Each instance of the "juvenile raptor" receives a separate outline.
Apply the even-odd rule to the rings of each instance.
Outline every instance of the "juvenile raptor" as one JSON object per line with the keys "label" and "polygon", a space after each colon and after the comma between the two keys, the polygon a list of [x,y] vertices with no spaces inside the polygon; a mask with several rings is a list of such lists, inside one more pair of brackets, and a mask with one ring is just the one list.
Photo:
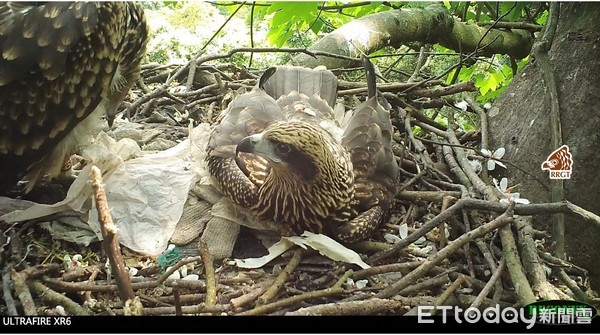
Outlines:
{"label": "juvenile raptor", "polygon": [[222,114],[210,137],[207,149],[207,162],[210,173],[221,190],[238,206],[259,220],[274,222],[282,235],[300,235],[306,230],[328,235],[344,243],[352,243],[367,238],[386,217],[398,188],[399,168],[391,150],[392,128],[388,103],[377,93],[372,64],[365,58],[370,98],[354,110],[337,117],[333,109],[337,93],[337,79],[333,73],[327,70],[296,67],[278,67],[267,70],[253,90],[234,99]]}

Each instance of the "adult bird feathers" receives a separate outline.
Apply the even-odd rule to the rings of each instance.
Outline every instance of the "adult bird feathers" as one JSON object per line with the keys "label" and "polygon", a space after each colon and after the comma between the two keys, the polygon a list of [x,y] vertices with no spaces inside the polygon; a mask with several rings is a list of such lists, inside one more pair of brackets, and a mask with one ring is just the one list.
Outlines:
{"label": "adult bird feathers", "polygon": [[389,209],[398,187],[398,167],[391,150],[392,127],[389,117],[389,104],[371,88],[369,99],[352,112],[350,116],[336,118],[332,106],[336,101],[337,79],[333,73],[327,70],[296,67],[278,67],[267,70],[251,92],[238,96],[221,115],[211,135],[207,149],[207,160],[209,171],[220,189],[240,207],[248,211],[259,220],[275,222],[281,233],[285,235],[301,234],[304,230],[327,234],[343,242],[351,243],[368,237],[384,218]]}
{"label": "adult bird feathers", "polygon": [[29,3],[1,2],[0,7],[0,167],[0,189],[6,190],[26,174],[29,181],[28,190],[45,175],[54,176],[59,174],[66,159],[98,131],[101,116],[112,122],[118,107],[133,84],[139,77],[141,59],[145,53],[148,31],[141,6],[132,2],[67,2]]}

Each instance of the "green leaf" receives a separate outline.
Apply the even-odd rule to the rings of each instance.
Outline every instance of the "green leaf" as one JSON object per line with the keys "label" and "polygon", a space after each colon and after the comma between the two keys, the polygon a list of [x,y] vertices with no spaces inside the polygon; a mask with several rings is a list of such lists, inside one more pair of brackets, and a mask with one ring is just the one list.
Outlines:
{"label": "green leaf", "polygon": [[460,81],[467,81],[471,80],[472,77],[475,72],[476,68],[476,66],[474,65],[466,68],[462,68],[458,78],[459,78]]}
{"label": "green leaf", "polygon": [[324,25],[324,22],[321,20],[323,19],[318,19],[312,24],[310,28],[313,32],[314,34],[318,34],[320,32]]}
{"label": "green leaf", "polygon": [[502,3],[501,8],[499,15],[507,14],[506,13],[511,9],[510,13],[504,18],[505,22],[506,20],[514,22],[519,20],[518,19],[523,15],[523,10],[527,4],[518,2],[517,3],[513,2],[506,2]]}
{"label": "green leaf", "polygon": [[173,8],[177,7],[177,6],[179,2],[177,1],[164,1],[162,2],[164,6]]}
{"label": "green leaf", "polygon": [[548,17],[548,12],[546,9],[536,21],[537,24],[541,25],[545,25]]}

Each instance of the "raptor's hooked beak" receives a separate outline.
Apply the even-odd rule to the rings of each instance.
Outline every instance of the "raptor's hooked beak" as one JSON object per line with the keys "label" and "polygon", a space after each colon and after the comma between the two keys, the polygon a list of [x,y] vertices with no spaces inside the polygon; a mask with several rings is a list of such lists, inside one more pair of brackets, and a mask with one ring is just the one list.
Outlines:
{"label": "raptor's hooked beak", "polygon": [[116,101],[110,101],[110,100],[106,103],[105,108],[105,115],[107,123],[108,123],[109,129],[112,129],[113,124],[117,113],[120,102]]}
{"label": "raptor's hooked beak", "polygon": [[280,158],[275,154],[275,150],[273,145],[270,141],[262,139],[262,134],[255,134],[246,137],[242,139],[239,143],[236,148],[236,155],[240,152],[253,153],[261,156],[271,161],[276,163],[281,162],[281,158]]}

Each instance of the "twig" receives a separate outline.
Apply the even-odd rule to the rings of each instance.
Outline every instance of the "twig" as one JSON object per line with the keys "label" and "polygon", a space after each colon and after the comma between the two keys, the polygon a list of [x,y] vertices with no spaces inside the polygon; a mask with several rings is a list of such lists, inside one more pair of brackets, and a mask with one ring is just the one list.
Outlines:
{"label": "twig", "polygon": [[420,172],[413,176],[412,177],[409,181],[408,181],[405,183],[403,183],[399,190],[399,192],[404,192],[404,190],[416,184],[420,181],[421,181],[423,177],[427,174],[427,170],[423,169],[425,170],[418,171]]}
{"label": "twig", "polygon": [[[427,57],[426,54],[427,54],[425,46],[421,46],[420,50],[419,51],[419,57],[418,57],[416,65],[412,74],[408,79],[407,82],[414,82],[419,74],[424,64]],[[427,49],[431,49],[428,46]]]}
{"label": "twig", "polygon": [[195,106],[217,101],[221,101],[223,98],[222,94],[217,96],[204,98],[196,100],[190,103],[185,105],[185,109],[188,110]]}
{"label": "twig", "polygon": [[206,306],[212,306],[216,304],[217,300],[217,286],[214,267],[213,258],[209,250],[207,245],[204,241],[200,240],[199,245],[200,252],[204,265],[206,280]]}
{"label": "twig", "polygon": [[504,259],[502,259],[495,270],[493,274],[485,286],[478,295],[477,297],[469,307],[479,308],[484,300],[487,296],[491,290],[492,286],[495,286],[500,276],[504,270],[506,263]]}
{"label": "twig", "polygon": [[[426,130],[440,136],[444,136],[444,133],[447,129],[447,127],[435,121],[431,118],[426,116],[418,109],[411,105],[402,102],[402,100],[398,99],[397,103],[401,105],[401,107],[405,109],[407,113],[409,113],[414,119],[434,128],[426,128]],[[386,93],[388,94],[384,93],[384,98],[389,96],[392,94]]]}
{"label": "twig", "polygon": [[488,122],[487,115],[483,109],[474,99],[467,95],[462,96],[469,105],[479,115],[481,124],[480,128],[481,132],[481,149],[489,149],[488,130]]}
{"label": "twig", "polygon": [[554,273],[557,275],[558,279],[568,287],[573,293],[578,300],[589,303],[592,301],[591,297],[581,290],[575,281],[570,278],[563,269],[554,269]]}
{"label": "twig", "polygon": [[[441,222],[439,226],[438,227],[440,239],[440,248],[444,248],[447,244],[448,240],[446,236],[446,222]],[[441,211],[444,211],[449,207],[452,202],[456,200],[455,198],[451,197],[444,197],[442,204]]]}
{"label": "twig", "polygon": [[352,274],[353,270],[348,270],[332,287],[325,289],[306,293],[284,299],[269,304],[258,306],[251,310],[236,314],[239,315],[262,315],[297,303],[305,300],[341,294],[344,292],[342,286]]}
{"label": "twig", "polygon": [[[205,301],[206,293],[194,293],[192,294],[179,294],[179,300],[180,304],[184,305],[191,304],[198,304]],[[175,304],[175,300],[173,296],[164,296],[157,299],[159,302],[167,304],[166,306],[171,306]]]}
{"label": "twig", "polygon": [[421,201],[434,202],[441,203],[445,198],[449,197],[458,198],[461,196],[460,192],[454,191],[401,191],[395,198],[414,201]]}
{"label": "twig", "polygon": [[468,81],[448,86],[429,89],[422,88],[416,89],[411,90],[408,94],[412,96],[425,97],[429,97],[431,98],[444,96],[451,95],[462,92],[472,92],[477,89],[472,81]]}
{"label": "twig", "polygon": [[35,304],[26,282],[26,276],[18,272],[11,268],[10,271],[10,278],[12,281],[13,287],[17,296],[21,303],[23,309],[24,315],[29,316],[36,316],[38,315]]}
{"label": "twig", "polygon": [[6,305],[7,311],[7,316],[17,316],[18,314],[15,303],[15,301],[12,295],[11,288],[11,272],[12,268],[8,264],[3,268],[2,275],[3,297]]}
{"label": "twig", "polygon": [[[467,281],[465,276],[463,275],[459,275],[457,279],[453,281],[453,282],[436,300],[434,304],[435,307],[440,306],[442,306],[450,296],[451,295],[462,286],[462,284],[466,282]],[[437,308],[432,311],[432,314],[435,314],[437,312]]]}
{"label": "twig", "polygon": [[316,291],[308,292],[304,294],[299,295],[287,298],[268,304],[259,306],[251,310],[236,314],[240,316],[261,315],[304,301],[304,300],[318,298],[341,294],[345,291],[340,287],[335,287]]}
{"label": "twig", "polygon": [[270,279],[272,280],[267,280],[262,282],[255,287],[249,292],[231,300],[230,303],[232,311],[236,311],[240,308],[255,301],[260,296],[270,287],[273,285],[274,279]]}
{"label": "twig", "polygon": [[[473,186],[475,192],[486,195],[491,201],[490,195],[494,194],[481,179],[470,165],[465,150],[461,147],[452,146],[458,164]],[[454,111],[451,109],[448,114],[448,129],[446,133],[446,137],[449,143],[461,146],[454,130],[456,127],[454,120]]]}
{"label": "twig", "polygon": [[[485,243],[481,239],[477,239],[475,242],[478,248],[483,256],[484,260],[487,262],[490,269],[492,273],[496,272],[497,266],[495,261],[489,249]],[[501,282],[496,282],[496,285],[493,300],[498,300],[503,292],[503,287]]]}
{"label": "twig", "polygon": [[186,91],[191,91],[193,86],[196,70],[197,68],[196,63],[196,59],[192,59],[189,64],[188,79],[187,77],[186,86]]}
{"label": "twig", "polygon": [[[221,305],[207,306],[204,304],[197,304],[199,305],[187,306],[181,306],[181,311],[184,315],[204,313],[217,314],[223,313],[229,311],[229,305]],[[176,309],[173,305],[173,307],[166,307],[144,308],[144,314],[147,316],[170,315],[176,315]],[[125,315],[124,309],[117,309],[113,311],[117,315]]]}
{"label": "twig", "polygon": [[[480,120],[481,142],[481,149],[489,150],[489,131],[487,115],[484,110],[475,100],[468,96],[464,94],[464,99],[479,116]],[[484,167],[481,172],[482,179],[488,180],[488,170]]]}
{"label": "twig", "polygon": [[[355,89],[364,89],[364,91],[356,92],[357,93],[366,92],[367,88],[367,82],[358,82],[351,81],[339,80],[338,85],[339,90],[338,95],[342,92],[346,90]],[[382,92],[390,91],[396,91],[405,89],[414,86],[414,83],[409,83],[395,82],[393,83],[385,83],[377,84],[377,89]],[[423,84],[423,87],[430,87],[436,85],[441,85],[445,82],[442,80],[434,80]],[[399,99],[398,96],[388,93],[383,95],[388,99],[391,98]],[[362,72],[364,69],[362,66],[355,69]],[[343,69],[338,70],[342,71]]]}
{"label": "twig", "polygon": [[319,5],[316,9],[327,11],[334,11],[341,12],[341,10],[348,8],[352,8],[365,6],[371,4],[371,2],[370,1],[366,1],[364,2],[359,2],[349,3],[341,5],[329,5],[331,6],[325,5]]}
{"label": "twig", "polygon": [[[464,246],[464,250],[467,258],[467,264],[469,271],[470,276],[473,278],[475,277],[474,265],[473,260],[471,254],[470,246],[471,245],[467,244]],[[471,226],[470,222],[469,217],[466,211],[462,211],[464,230],[466,232],[471,231]],[[458,219],[454,218],[454,221],[458,223]],[[480,239],[476,239],[476,241],[480,241]]]}
{"label": "twig", "polygon": [[473,186],[471,182],[467,176],[461,168],[455,158],[451,147],[447,146],[443,146],[442,151],[444,154],[444,158],[449,167],[450,171],[456,176],[461,183],[463,185],[467,188],[470,194],[474,195],[474,191]]}
{"label": "twig", "polygon": [[475,238],[480,237],[513,221],[511,211],[507,212],[488,223],[481,226],[461,236],[450,243],[446,247],[430,257],[419,267],[405,276],[397,282],[391,285],[374,296],[380,298],[387,298],[391,297],[417,279],[421,277],[438,264],[460,248],[466,243],[470,242]]}
{"label": "twig", "polygon": [[197,59],[198,64],[202,64],[206,62],[219,59],[228,58],[237,53],[247,52],[258,53],[276,52],[287,53],[304,53],[312,57],[315,57],[323,53],[327,56],[335,57],[344,59],[349,58],[354,61],[358,61],[360,60],[355,58],[333,54],[326,52],[312,52],[307,50],[303,48],[251,48],[243,47],[241,48],[235,48],[230,50],[224,54],[210,55],[201,57]]}
{"label": "twig", "polygon": [[265,304],[272,300],[283,286],[291,274],[296,268],[301,261],[302,251],[301,249],[296,249],[294,252],[292,257],[288,263],[273,283],[273,284],[263,295],[258,298],[257,302],[257,306]]}
{"label": "twig", "polygon": [[[467,208],[491,211],[499,213],[506,211],[510,204],[477,199],[464,198],[458,201],[446,211],[439,214],[414,232],[388,250],[373,255],[368,259],[368,263],[374,263],[397,254],[400,250],[414,242],[436,227],[443,221],[454,215],[460,210]],[[518,204],[514,205],[514,213],[518,215],[525,215],[546,214],[559,212],[571,214],[585,220],[591,224],[600,226],[600,216],[594,214],[582,208],[567,201],[557,203],[533,204]]]}
{"label": "twig", "polygon": [[52,290],[38,281],[34,280],[29,282],[29,287],[33,293],[40,297],[44,301],[51,304],[60,305],[64,307],[67,311],[74,315],[79,316],[90,315],[90,313],[84,308],[66,296]]}
{"label": "twig", "polygon": [[112,219],[108,205],[102,179],[102,174],[99,168],[92,166],[92,184],[94,191],[94,200],[95,198],[98,214],[98,219],[100,223],[100,228],[103,238],[103,247],[110,261],[112,273],[116,279],[120,297],[124,301],[131,299],[135,297],[131,284],[129,275],[125,268],[123,258],[121,252],[117,234],[117,228]]}
{"label": "twig", "polygon": [[538,250],[538,255],[551,267],[561,267],[569,270],[580,276],[588,277],[588,272],[587,270],[576,265],[563,260],[553,256],[549,253]]}
{"label": "twig", "polygon": [[61,265],[54,263],[48,264],[41,264],[23,269],[20,273],[26,275],[27,279],[37,279],[50,272],[59,272],[61,269]]}
{"label": "twig", "polygon": [[143,77],[141,75],[140,78],[138,78],[137,84],[140,89],[141,89],[144,94],[147,94],[151,92],[151,91],[148,87],[144,81]]}
{"label": "twig", "polygon": [[397,293],[400,296],[407,296],[417,294],[424,291],[431,290],[434,288],[440,288],[446,284],[451,280],[447,274],[443,274],[445,275],[438,276],[424,280],[415,284],[408,286]]}
{"label": "twig", "polygon": [[388,264],[379,266],[375,266],[367,269],[360,270],[355,272],[353,278],[354,280],[358,280],[380,274],[388,273],[393,272],[401,272],[403,275],[409,271],[414,269],[423,263],[423,261],[414,261],[416,262],[400,263]]}
{"label": "twig", "polygon": [[427,150],[420,140],[416,139],[416,138],[412,129],[411,122],[412,117],[411,114],[407,114],[405,118],[405,122],[404,124],[407,135],[411,142],[414,146],[415,150],[421,157],[421,162],[425,165],[426,169],[432,168],[433,164],[430,156],[427,154]]}
{"label": "twig", "polygon": [[423,297],[411,298],[400,297],[394,300],[373,298],[366,300],[339,302],[317,305],[303,308],[284,314],[287,316],[344,316],[367,315],[371,315],[383,313],[397,313],[401,310],[412,306],[416,306],[427,303]]}
{"label": "twig", "polygon": [[532,288],[537,295],[545,300],[555,300],[560,299],[555,292],[556,288],[550,284],[546,278],[546,274],[544,269],[541,265],[535,242],[532,236],[531,217],[519,217],[515,219],[515,227],[517,228],[521,249],[521,256],[524,266],[527,270],[528,278],[530,279]]}
{"label": "twig", "polygon": [[172,274],[184,265],[195,262],[199,262],[203,260],[201,256],[196,256],[194,257],[189,257],[179,260],[176,264],[172,266],[156,280],[158,284],[160,284],[166,281],[171,275]]}
{"label": "twig", "polygon": [[[139,294],[137,296],[142,300],[155,304],[159,306],[165,306],[170,307],[174,304],[170,304],[156,298],[142,294],[137,293]],[[176,288],[174,289],[173,290],[173,296],[175,296],[175,292],[178,292],[178,289]]]}
{"label": "twig", "polygon": [[[88,281],[89,284],[93,284],[94,281],[97,276],[100,272],[100,269],[97,267],[93,267],[93,271],[91,275],[89,276]],[[84,291],[84,298],[86,301],[90,301],[91,299],[91,291]]]}
{"label": "twig", "polygon": [[224,28],[229,22],[237,13],[242,7],[246,5],[246,3],[242,2],[229,16],[223,23],[202,47],[201,50],[204,50]]}
{"label": "twig", "polygon": [[[206,93],[219,88],[220,87],[219,83],[214,83],[196,90],[180,93],[178,93],[175,95],[181,97],[186,98],[193,97],[201,94]],[[180,103],[185,105],[187,103],[184,101],[180,101]]]}
{"label": "twig", "polygon": [[126,117],[129,119],[135,114],[134,112],[143,104],[151,100],[164,95],[167,93],[167,86],[163,85],[144,95],[128,106],[125,112]]}
{"label": "twig", "polygon": [[[180,298],[180,292],[178,288],[174,288],[173,291],[173,297],[174,301],[175,313],[177,316],[181,316],[183,314],[182,309]],[[214,305],[215,304],[211,305],[214,306]]]}
{"label": "twig", "polygon": [[505,22],[477,22],[477,26],[485,26],[493,24],[495,28],[504,29],[517,29],[528,30],[533,32],[537,32],[542,30],[545,26],[524,22]]}
{"label": "twig", "polygon": [[499,233],[502,244],[502,251],[507,263],[507,268],[520,302],[523,306],[536,301],[535,296],[524,272],[524,269],[521,263],[515,240],[512,232],[509,227],[503,227],[506,229],[500,229]]}
{"label": "twig", "polygon": [[[110,284],[98,285],[91,285],[86,282],[76,282],[78,283],[66,282],[51,278],[44,278],[44,283],[56,290],[64,292],[74,292],[87,291],[108,293],[117,291],[118,289],[117,285]],[[157,280],[148,280],[150,281],[132,283],[131,285],[134,290],[154,288],[163,285],[170,287],[175,287],[191,289],[197,291],[206,291],[206,286],[205,282],[198,280],[191,280],[173,279],[161,280],[164,275]]]}

